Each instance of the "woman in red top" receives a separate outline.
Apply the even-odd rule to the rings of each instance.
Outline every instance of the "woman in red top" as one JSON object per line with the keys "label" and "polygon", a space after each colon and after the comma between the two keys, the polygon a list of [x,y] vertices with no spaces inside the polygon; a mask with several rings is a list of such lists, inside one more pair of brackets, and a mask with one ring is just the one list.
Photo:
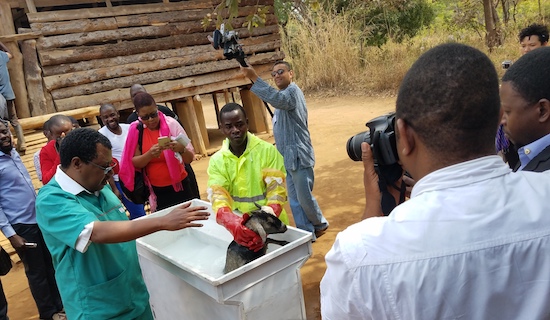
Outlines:
{"label": "woman in red top", "polygon": [[[152,198],[151,204],[152,210],[160,210],[194,198],[190,186],[184,184],[183,180],[188,176],[183,163],[191,163],[194,158],[194,150],[184,130],[177,121],[169,117],[165,117],[158,109],[152,96],[144,92],[140,92],[133,97],[134,106],[139,120],[131,124],[123,153],[121,172],[128,169],[145,169],[146,181],[150,187]],[[141,149],[137,142],[139,133],[138,125],[140,121],[143,125],[143,133]],[[170,141],[163,145],[159,145],[159,137],[169,137]]]}

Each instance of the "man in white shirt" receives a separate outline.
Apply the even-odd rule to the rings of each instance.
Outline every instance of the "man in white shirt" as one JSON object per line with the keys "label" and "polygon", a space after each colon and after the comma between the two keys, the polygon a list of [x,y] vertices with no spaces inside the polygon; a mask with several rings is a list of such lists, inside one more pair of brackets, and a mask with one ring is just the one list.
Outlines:
{"label": "man in white shirt", "polygon": [[550,169],[550,82],[548,78],[550,74],[550,47],[541,47],[524,55],[507,70],[502,80],[501,95],[503,114],[501,121],[505,134],[516,147],[520,159],[513,171],[522,170],[542,172]]}
{"label": "man in white shirt", "polygon": [[[130,125],[119,122],[120,117],[119,113],[112,104],[103,104],[100,108],[100,117],[104,125],[98,131],[109,139],[112,145],[112,157],[116,159],[119,163],[121,162],[122,154]],[[113,177],[116,187],[122,197],[121,199],[130,214],[130,219],[134,219],[145,215],[144,204],[136,204],[130,201],[123,193],[119,180],[118,174],[114,174]]]}
{"label": "man in white shirt", "polygon": [[380,196],[370,148],[366,143],[362,143],[363,155],[366,210],[372,217],[354,225],[339,234],[333,247],[326,256],[327,270],[321,282],[321,312],[324,319],[546,319],[550,313],[548,298],[550,294],[550,204],[547,200],[550,193],[550,173],[514,172],[494,152],[494,136],[500,117],[498,77],[492,62],[481,51],[461,44],[446,44],[434,48],[422,55],[406,75],[399,90],[396,106],[396,123],[397,151],[401,164],[417,182],[412,191],[410,200],[399,205],[386,217],[381,217]]}

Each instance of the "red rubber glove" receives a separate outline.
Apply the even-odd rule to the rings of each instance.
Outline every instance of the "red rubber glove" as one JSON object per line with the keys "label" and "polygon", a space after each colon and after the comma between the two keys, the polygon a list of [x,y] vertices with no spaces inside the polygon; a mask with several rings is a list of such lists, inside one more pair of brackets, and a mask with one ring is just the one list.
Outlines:
{"label": "red rubber glove", "polygon": [[279,217],[282,211],[282,206],[279,204],[269,204],[268,207],[271,207],[273,210],[274,214],[278,217]]}
{"label": "red rubber glove", "polygon": [[256,252],[263,248],[263,243],[261,237],[255,232],[245,227],[244,224],[248,220],[249,216],[248,214],[244,214],[242,218],[232,212],[232,210],[228,207],[223,207],[218,209],[217,213],[216,218],[217,223],[224,226],[233,236],[235,241],[239,244],[246,247],[255,252]]}

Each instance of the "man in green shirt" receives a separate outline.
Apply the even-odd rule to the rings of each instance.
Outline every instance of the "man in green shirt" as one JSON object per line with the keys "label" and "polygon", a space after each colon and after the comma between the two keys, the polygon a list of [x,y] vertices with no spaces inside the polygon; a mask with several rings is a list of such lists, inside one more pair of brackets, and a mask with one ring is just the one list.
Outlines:
{"label": "man in green shirt", "polygon": [[70,132],[64,139],[60,147],[61,164],[51,182],[40,190],[36,203],[38,224],[43,233],[45,241],[51,253],[56,273],[56,278],[68,318],[72,320],[85,319],[153,319],[148,300],[149,296],[141,274],[135,242],[136,238],[161,230],[177,230],[189,227],[201,227],[194,220],[206,220],[209,214],[204,211],[207,207],[192,207],[188,204],[177,208],[165,216],[146,219],[128,220],[121,202],[107,185],[107,181],[113,174],[113,165],[110,140],[93,129],[77,129]]}

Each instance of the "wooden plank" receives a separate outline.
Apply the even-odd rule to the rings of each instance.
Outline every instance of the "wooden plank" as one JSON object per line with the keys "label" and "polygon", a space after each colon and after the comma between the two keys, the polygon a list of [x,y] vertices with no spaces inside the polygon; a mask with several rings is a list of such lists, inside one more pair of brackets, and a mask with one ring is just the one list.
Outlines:
{"label": "wooden plank", "polygon": [[[50,50],[39,50],[39,56],[42,66],[46,66],[73,62],[136,54],[158,50],[172,49],[182,47],[209,44],[207,37],[212,32],[204,32],[185,35],[176,35],[169,37],[154,39],[142,39],[113,44],[109,44],[94,46],[84,46]],[[240,37],[245,38],[252,36],[257,36],[278,33],[279,29],[279,25],[273,25],[260,28],[254,28],[251,32],[244,28],[237,29]]]}
{"label": "wooden plank", "polygon": [[[211,8],[206,9],[195,9],[191,10],[144,14],[136,15],[112,17],[83,19],[56,22],[36,23],[31,24],[31,30],[40,31],[44,36],[88,32],[103,30],[112,30],[122,28],[142,26],[150,26],[181,22],[202,20],[207,14],[212,12]],[[257,7],[253,6],[239,8],[239,16],[243,17],[256,12]],[[267,13],[271,14],[274,13],[274,8],[270,7]],[[227,17],[227,10],[224,10],[225,14]]]}
{"label": "wooden plank", "polygon": [[47,114],[55,112],[52,105],[50,110],[45,98],[40,65],[39,67],[36,49],[36,40],[32,39],[33,40],[26,40],[21,43],[21,48],[23,56],[26,88],[28,92],[28,100],[30,112],[32,116]]}
{"label": "wooden plank", "polygon": [[[110,30],[105,30],[58,35],[40,38],[38,44],[39,50],[47,50],[51,49],[100,43],[106,43],[114,41],[128,41],[137,39],[152,38],[157,38],[182,34],[188,34],[205,31],[200,21],[185,21],[187,22],[170,23],[162,25],[148,26],[141,26]],[[271,14],[266,17],[266,25],[277,25],[277,19],[275,15]],[[241,18],[236,18],[232,21],[235,26],[241,26],[246,21],[246,16]],[[250,12],[254,12],[256,8],[251,8]],[[213,27],[209,28],[213,31]]]}
{"label": "wooden plank", "polygon": [[190,55],[196,55],[214,50],[209,43],[208,45],[202,45],[164,50],[159,50],[148,52],[124,56],[118,56],[110,58],[98,59],[87,61],[81,61],[74,63],[69,63],[60,65],[46,66],[43,67],[43,72],[45,76],[62,75],[75,72],[91,70],[97,68],[97,66],[107,67],[111,67],[135,63],[169,58]]}
{"label": "wooden plank", "polygon": [[95,105],[82,108],[49,114],[32,117],[31,118],[19,119],[20,124],[24,130],[35,129],[41,129],[45,121],[49,120],[53,115],[62,114],[69,116],[72,116],[78,119],[88,118],[93,117],[99,115],[99,105]]}
{"label": "wooden plank", "polygon": [[[99,104],[109,102],[99,99],[97,100],[93,98],[101,95],[102,91],[112,90],[118,88],[130,87],[133,83],[139,83],[143,84],[168,80],[184,78],[192,79],[196,76],[201,75],[208,77],[210,73],[215,73],[224,70],[235,68],[237,61],[225,60],[217,61],[177,68],[146,73],[139,74],[131,76],[111,79],[94,83],[65,88],[52,91],[52,96],[54,99],[58,110],[68,110],[68,108],[83,106],[91,100],[93,104]],[[281,59],[284,55],[280,52],[272,52],[260,54],[253,56],[248,59],[249,63],[254,64],[263,64]],[[89,101],[72,101],[68,106],[66,103],[76,98]]]}
{"label": "wooden plank", "polygon": [[[147,91],[154,97],[157,102],[171,101],[199,94],[204,94],[230,87],[236,87],[250,83],[250,81],[242,76],[240,69],[231,69],[209,74],[168,81],[164,81],[146,86]],[[133,108],[133,104],[129,98],[129,87],[115,89],[110,91],[93,94],[85,96],[78,96],[65,99],[56,100],[57,109],[65,111],[92,105],[98,105],[102,103],[121,103],[115,107],[120,110]],[[266,65],[269,70],[272,66],[272,62],[258,67],[261,72]]]}
{"label": "wooden plank", "polygon": [[6,35],[0,36],[0,42],[6,43],[9,42],[15,42],[30,39],[36,39],[42,36],[42,33],[38,31],[38,32],[23,33],[19,34]]}
{"label": "wooden plank", "polygon": [[56,22],[40,23],[32,23],[30,28],[34,31],[40,31],[45,36],[82,32],[86,32],[100,30],[113,30],[118,28],[117,20],[113,17],[106,17],[108,18],[96,19],[82,19],[67,21]]}
{"label": "wooden plank", "polygon": [[[47,7],[64,6],[68,4],[68,0],[35,0],[34,3],[37,8]],[[104,0],[70,0],[70,5],[87,4],[91,4],[104,3]],[[26,5],[25,0],[7,0],[12,8],[26,9]],[[117,0],[120,2],[129,2],[135,0]]]}
{"label": "wooden plank", "polygon": [[[88,88],[87,84],[102,81],[97,85],[101,88],[110,88],[106,90],[115,89],[121,81],[125,83],[140,83],[129,79],[123,81],[120,79],[130,76],[138,76],[145,74],[157,72],[159,78],[164,76],[158,72],[161,72],[173,74],[172,78],[183,69],[200,63],[216,61],[223,59],[223,53],[219,51],[204,52],[200,55],[194,55],[135,63],[123,65],[116,67],[110,67],[95,69],[62,75],[57,75],[44,78],[47,89],[52,91],[54,98],[58,99],[67,97],[73,94],[72,92],[81,88],[83,93],[92,93],[100,91],[107,91],[102,89],[96,90]],[[64,91],[56,90],[61,88],[66,88]],[[67,94],[61,94],[61,92],[67,92]]]}
{"label": "wooden plank", "polygon": [[[137,62],[113,66],[97,63],[94,65],[103,67],[76,72],[60,74],[52,76],[43,77],[46,88],[50,91],[63,88],[105,80],[150,72],[175,68],[224,59],[222,50],[216,50],[209,46],[204,46],[205,51],[200,54],[195,53],[193,54],[163,59],[152,59],[149,61]],[[273,51],[280,48],[281,42],[277,40],[253,46],[246,46],[246,53]],[[131,62],[136,60],[129,59]]]}
{"label": "wooden plank", "polygon": [[[219,91],[228,88],[233,88],[250,84],[250,80],[243,77],[240,70],[231,70],[231,77],[227,77],[216,82],[205,82],[202,85],[202,79],[197,79],[194,84],[198,84],[190,87],[187,82],[182,79],[162,82],[147,86],[149,94],[151,92],[149,88],[155,92],[153,95],[156,101],[172,101],[199,94],[206,94]],[[255,66],[255,69],[260,77],[265,78],[269,78],[272,67],[272,63],[267,63],[269,64]],[[127,99],[121,102],[116,108],[120,110],[133,108],[132,100]]]}
{"label": "wooden plank", "polygon": [[94,46],[83,46],[63,49],[43,50],[39,50],[39,57],[42,65],[46,66],[83,61],[112,57],[137,54],[155,50],[174,49],[172,48],[209,44],[207,37],[212,32],[205,32],[186,35],[179,35],[156,39],[142,39],[131,41],[127,41],[120,43],[107,44]]}
{"label": "wooden plank", "polygon": [[[208,44],[173,49],[161,50],[156,50],[132,55],[118,56],[110,58],[97,59],[88,61],[81,61],[74,63],[66,63],[59,65],[47,66],[43,66],[43,73],[45,76],[60,75],[64,76],[74,72],[94,70],[99,66],[104,67],[114,67],[134,63],[178,57],[189,55],[199,55],[205,52],[211,52],[213,49],[212,45]],[[246,38],[240,41],[246,54],[250,54],[256,52],[272,51],[281,47],[280,36],[278,33]]]}
{"label": "wooden plank", "polygon": [[[142,14],[161,12],[166,12],[182,10],[199,9],[204,9],[213,8],[218,5],[221,1],[213,0],[191,0],[186,1],[170,3],[127,5],[112,7],[86,9],[84,10],[80,9],[57,11],[34,13],[27,14],[30,23],[41,22],[63,21],[79,19],[98,18]],[[239,6],[258,5],[273,5],[273,0],[241,0]]]}

